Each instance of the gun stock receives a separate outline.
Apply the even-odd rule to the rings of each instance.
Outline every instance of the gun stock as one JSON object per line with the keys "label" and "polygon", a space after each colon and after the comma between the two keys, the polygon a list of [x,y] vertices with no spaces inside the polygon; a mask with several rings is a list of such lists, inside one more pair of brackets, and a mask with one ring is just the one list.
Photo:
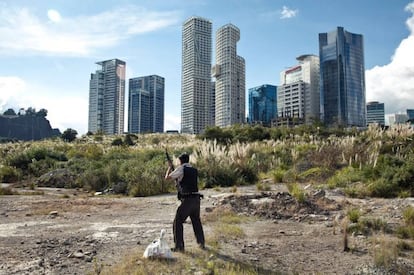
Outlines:
{"label": "gun stock", "polygon": [[168,153],[167,149],[165,149],[165,153],[168,164],[171,168],[173,170],[174,170],[174,166],[172,161]]}

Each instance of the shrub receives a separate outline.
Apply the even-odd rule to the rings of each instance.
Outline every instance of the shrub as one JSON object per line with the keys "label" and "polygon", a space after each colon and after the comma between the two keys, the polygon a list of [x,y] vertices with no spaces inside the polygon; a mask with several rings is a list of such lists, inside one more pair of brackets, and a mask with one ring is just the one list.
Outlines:
{"label": "shrub", "polygon": [[396,229],[396,234],[399,238],[406,239],[414,239],[414,227],[412,226],[401,226]]}
{"label": "shrub", "polygon": [[286,185],[288,190],[291,195],[300,203],[301,203],[305,202],[306,198],[306,195],[304,191],[300,186],[299,184],[295,183],[289,183],[287,184]]}
{"label": "shrub", "polygon": [[91,191],[101,191],[105,190],[108,186],[108,181],[107,177],[102,169],[89,169],[80,175],[80,176],[77,181],[77,185],[84,188],[85,189]]}
{"label": "shrub", "polygon": [[77,145],[73,147],[69,150],[67,154],[69,158],[85,158],[91,160],[97,160],[101,159],[104,153],[103,147],[97,144],[80,144],[82,145]]}
{"label": "shrub", "polygon": [[378,219],[368,218],[358,218],[358,223],[356,229],[360,232],[365,235],[369,235],[375,232],[377,232],[381,231],[384,233],[389,233],[392,231],[391,230],[387,223],[381,219],[377,218]]}
{"label": "shrub", "polygon": [[285,175],[286,174],[286,170],[279,168],[273,171],[273,179],[275,183],[282,183]]}
{"label": "shrub", "polygon": [[71,142],[75,140],[77,135],[78,134],[76,130],[69,128],[67,129],[62,133],[61,137],[64,141]]}
{"label": "shrub", "polygon": [[383,178],[380,178],[380,179],[373,181],[372,182],[368,184],[368,189],[370,196],[377,197],[389,198],[394,197],[398,194],[399,190],[398,186],[397,186],[391,181],[389,181]]}
{"label": "shrub", "polygon": [[410,206],[403,211],[403,217],[406,225],[409,226],[414,226],[414,207]]}
{"label": "shrub", "polygon": [[292,168],[288,170],[284,173],[283,180],[283,182],[288,183],[293,183],[297,182],[299,178],[298,175],[297,171],[293,168]]}
{"label": "shrub", "polygon": [[123,143],[122,138],[115,138],[111,143],[112,146],[119,146],[123,145]]}
{"label": "shrub", "polygon": [[173,184],[165,182],[164,177],[165,172],[164,155],[159,154],[148,160],[144,158],[142,159],[130,159],[121,164],[120,171],[120,176],[128,185],[128,194],[132,196],[148,196],[167,192],[171,190]]}
{"label": "shrub", "polygon": [[6,163],[10,166],[20,169],[22,172],[22,174],[31,174],[35,176],[39,176],[47,172],[52,168],[54,168],[55,164],[59,161],[67,161],[67,157],[64,153],[58,152],[46,147],[40,146],[33,146],[25,151],[19,152],[15,154],[12,154],[7,158]]}
{"label": "shrub", "polygon": [[355,223],[357,223],[361,215],[360,211],[359,210],[359,209],[354,208],[349,210],[348,209],[347,215],[350,221],[350,222]]}
{"label": "shrub", "polygon": [[348,166],[336,172],[334,176],[330,178],[329,178],[327,183],[329,188],[342,187],[346,187],[351,184],[363,180],[363,176],[360,170]]}
{"label": "shrub", "polygon": [[329,173],[330,172],[326,169],[322,167],[313,167],[303,172],[298,175],[299,179],[303,181],[317,180],[323,178],[324,176],[325,175]]}
{"label": "shrub", "polygon": [[0,166],[0,182],[9,183],[17,182],[20,178],[20,173],[16,168],[8,166]]}
{"label": "shrub", "polygon": [[374,245],[374,262],[375,266],[380,267],[382,267],[388,269],[393,266],[396,262],[398,257],[398,248],[396,243],[391,240],[388,240],[384,237],[378,240],[377,239],[378,245]]}
{"label": "shrub", "polygon": [[256,186],[257,190],[262,191],[270,191],[271,189],[270,185],[268,183],[262,182],[258,182],[260,183],[256,183]]}
{"label": "shrub", "polygon": [[54,168],[55,161],[54,160],[50,158],[45,158],[47,159],[42,159],[38,161],[34,161],[29,164],[28,170],[30,174],[36,176],[34,177],[38,177],[49,171]]}

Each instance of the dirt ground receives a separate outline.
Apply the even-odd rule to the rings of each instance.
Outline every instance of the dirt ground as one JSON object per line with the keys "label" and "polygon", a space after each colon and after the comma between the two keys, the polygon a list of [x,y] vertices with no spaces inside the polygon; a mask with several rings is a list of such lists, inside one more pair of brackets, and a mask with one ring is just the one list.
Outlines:
{"label": "dirt ground", "polygon": [[[373,235],[349,234],[348,239],[350,251],[344,252],[343,233],[340,232],[340,225],[347,209],[358,208],[363,216],[384,220],[392,229],[403,223],[402,212],[404,208],[410,205],[414,206],[414,198],[396,199],[354,199],[346,198],[338,191],[320,191],[307,189],[310,199],[305,203],[299,204],[287,193],[283,185],[272,185],[272,190],[264,192],[257,191],[255,186],[237,188],[237,193],[231,193],[230,189],[212,190],[202,190],[205,197],[202,201],[202,216],[218,207],[231,208],[238,213],[254,217],[241,225],[246,235],[243,239],[229,240],[222,244],[220,252],[229,259],[249,263],[257,267],[264,274],[414,274],[414,251],[407,250],[400,254],[396,263],[386,270],[374,266],[374,251],[381,249],[381,245],[373,242],[373,238],[386,239],[379,234]],[[172,222],[178,203],[174,194],[142,198],[95,196],[76,190],[43,188],[44,195],[24,195],[0,196],[0,274],[86,274],[92,272],[97,264],[115,264],[126,254],[137,249],[143,252],[148,244],[159,236],[161,229],[166,229],[168,244],[173,245]],[[197,249],[190,223],[186,223],[184,228],[186,247]],[[211,231],[211,224],[205,221],[204,226],[207,239]],[[397,238],[392,242],[400,242]]]}

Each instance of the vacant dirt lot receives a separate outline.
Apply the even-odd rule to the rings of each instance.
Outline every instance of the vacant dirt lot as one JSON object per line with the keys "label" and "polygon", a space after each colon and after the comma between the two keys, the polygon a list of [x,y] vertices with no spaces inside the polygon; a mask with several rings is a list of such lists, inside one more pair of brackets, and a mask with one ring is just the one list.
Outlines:
{"label": "vacant dirt lot", "polygon": [[[340,224],[348,209],[357,208],[363,217],[381,219],[393,228],[403,223],[402,210],[409,205],[414,205],[414,198],[386,200],[382,199],[352,199],[346,198],[338,192],[320,192],[308,189],[310,199],[305,203],[299,204],[287,193],[283,185],[272,185],[273,191],[260,193],[254,186],[239,188],[235,194],[226,189],[203,191],[205,198],[202,202],[202,211],[203,215],[215,208],[230,208],[238,213],[255,217],[242,225],[246,238],[229,240],[222,244],[221,253],[230,259],[250,263],[261,268],[262,273],[303,274],[393,274],[414,274],[414,252],[408,248],[402,252],[394,265],[389,265],[388,271],[374,266],[374,251],[380,250],[386,246],[374,243],[373,239],[390,239],[390,234],[383,238],[381,233],[370,235],[348,234],[350,252],[344,252],[343,235],[336,223]],[[95,266],[103,263],[107,265],[114,264],[124,255],[133,250],[140,250],[144,252],[146,246],[159,235],[161,229],[166,228],[168,244],[173,245],[171,224],[178,204],[175,194],[142,198],[120,198],[104,196],[95,196],[75,190],[53,189],[43,189],[44,195],[0,196],[0,274],[83,274],[92,273]],[[185,226],[186,247],[191,249],[196,247],[191,226],[188,222]],[[205,221],[204,226],[207,238],[211,232],[211,224]],[[393,243],[401,242],[397,239],[391,239]],[[413,247],[412,242],[404,241]]]}

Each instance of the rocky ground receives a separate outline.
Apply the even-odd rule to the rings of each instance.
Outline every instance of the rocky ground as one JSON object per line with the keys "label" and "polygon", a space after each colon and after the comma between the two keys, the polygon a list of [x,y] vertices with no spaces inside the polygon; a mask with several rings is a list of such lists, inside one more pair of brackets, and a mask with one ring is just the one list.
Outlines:
{"label": "rocky ground", "polygon": [[[300,204],[286,192],[284,185],[272,185],[272,191],[258,192],[255,186],[238,188],[236,193],[231,193],[230,189],[212,190],[203,190],[205,198],[202,202],[202,212],[204,216],[216,208],[229,208],[238,213],[252,217],[241,225],[246,235],[243,239],[229,240],[222,244],[221,252],[226,259],[248,263],[257,266],[261,273],[310,274],[414,274],[414,252],[408,249],[401,253],[395,264],[389,265],[387,269],[374,267],[374,251],[382,248],[373,242],[374,238],[388,239],[394,242],[400,242],[389,233],[384,237],[379,233],[365,235],[359,234],[349,234],[348,241],[350,251],[344,252],[343,234],[340,230],[346,211],[352,208],[360,209],[362,216],[384,220],[391,229],[403,223],[402,214],[403,209],[410,205],[414,206],[414,198],[388,200],[384,199],[354,199],[346,198],[338,191],[322,191],[307,189],[310,198],[304,203]],[[78,190],[43,188],[43,195],[24,195],[0,196],[0,274],[93,274],[94,269],[101,264],[114,264],[131,251],[141,250],[143,252],[148,244],[157,237],[162,228],[167,229],[167,242],[173,246],[171,225],[178,203],[174,194],[142,198],[135,198],[100,196],[93,196]],[[186,248],[196,247],[190,223],[186,224],[185,229]],[[204,226],[207,238],[211,232],[211,224],[205,221]]]}

